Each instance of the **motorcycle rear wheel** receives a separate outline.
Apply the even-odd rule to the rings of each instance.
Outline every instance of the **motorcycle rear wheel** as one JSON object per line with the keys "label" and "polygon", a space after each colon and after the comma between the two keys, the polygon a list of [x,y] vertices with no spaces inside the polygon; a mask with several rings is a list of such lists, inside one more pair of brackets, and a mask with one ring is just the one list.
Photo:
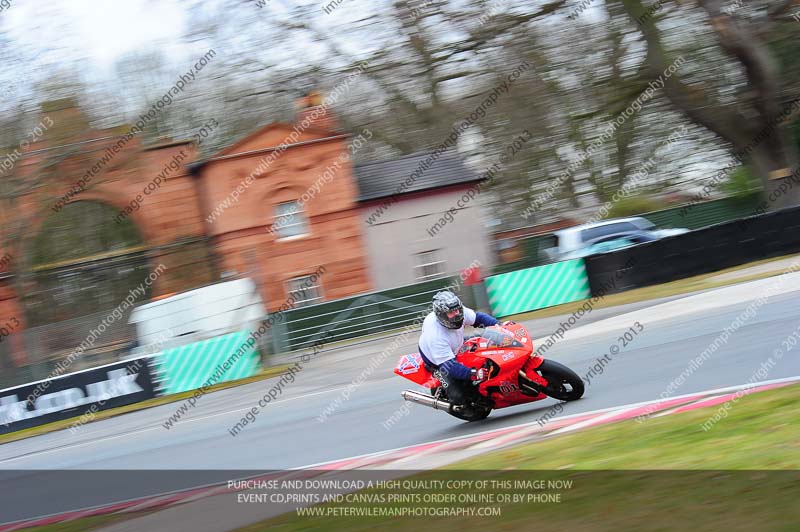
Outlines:
{"label": "motorcycle rear wheel", "polygon": [[[579,399],[583,396],[585,388],[582,379],[571,369],[553,360],[545,360],[537,369],[548,382],[548,386],[544,387],[540,387],[543,393],[555,399],[565,401],[573,401]],[[565,386],[569,384],[569,389]]]}
{"label": "motorcycle rear wheel", "polygon": [[448,413],[453,416],[462,420],[470,422],[482,420],[488,417],[492,410],[491,408],[477,405],[471,405],[459,411],[455,411],[452,407]]}
{"label": "motorcycle rear wheel", "polygon": [[[493,409],[492,405],[482,404],[476,395],[472,395],[468,400],[468,405],[462,409],[456,410],[451,406],[447,413],[457,418],[469,422],[482,420],[488,417]],[[431,388],[431,395],[435,397],[439,394],[443,400],[450,402],[446,390],[439,387]],[[476,392],[471,393],[476,394]]]}

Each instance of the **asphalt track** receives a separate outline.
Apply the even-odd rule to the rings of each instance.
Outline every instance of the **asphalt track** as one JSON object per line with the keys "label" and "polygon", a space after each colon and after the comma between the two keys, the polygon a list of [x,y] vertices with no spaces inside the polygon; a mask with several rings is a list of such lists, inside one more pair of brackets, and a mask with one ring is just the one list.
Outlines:
{"label": "asphalt track", "polygon": [[[358,374],[372,357],[378,356],[391,340],[380,340],[348,350],[320,354],[277,399],[260,412],[255,420],[234,437],[227,431],[277,382],[275,378],[202,396],[190,414],[167,431],[163,424],[180,403],[169,404],[86,425],[73,434],[64,430],[0,446],[0,478],[5,486],[17,486],[0,497],[0,523],[75,508],[83,498],[57,496],[67,478],[50,476],[53,470],[217,470],[219,475],[208,473],[203,478],[231,478],[218,470],[265,470],[294,468],[537,420],[556,402],[551,400],[495,411],[485,421],[469,424],[416,404],[387,429],[384,423],[405,405],[400,396],[401,390],[418,388],[390,372],[400,354],[414,350],[416,337],[406,346],[389,355],[375,372],[323,422],[318,417]],[[617,342],[618,335],[640,319],[645,330],[619,351],[591,381],[582,400],[564,405],[561,416],[654,399],[704,350],[717,339],[721,331],[744,312],[750,301],[739,301],[721,307],[660,319],[665,315],[638,304],[630,316],[616,317],[608,328],[595,321],[592,334],[565,337],[545,355],[568,365],[582,376]],[[800,329],[800,290],[772,296],[672,394],[679,395],[748,382],[789,336]],[[760,380],[776,379],[800,375],[800,345],[789,351]],[[552,330],[558,318],[528,324],[536,337],[544,334],[543,327]],[[606,315],[620,313],[620,309],[590,312],[575,328]],[[695,297],[718,298],[729,288],[712,291]],[[118,488],[103,487],[94,480],[95,489],[117,494]],[[669,304],[678,309],[683,298]],[[752,289],[752,300],[761,293]],[[180,476],[164,474],[163,480]]]}

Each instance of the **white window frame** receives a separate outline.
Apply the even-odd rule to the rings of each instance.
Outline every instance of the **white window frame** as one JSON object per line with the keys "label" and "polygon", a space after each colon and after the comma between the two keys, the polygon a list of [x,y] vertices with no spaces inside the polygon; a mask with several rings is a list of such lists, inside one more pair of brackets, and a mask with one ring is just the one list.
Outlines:
{"label": "white window frame", "polygon": [[313,305],[322,302],[324,299],[321,280],[318,274],[316,284],[309,285],[302,289],[292,287],[295,283],[299,286],[304,286],[306,280],[310,279],[314,275],[301,275],[287,280],[287,291],[290,298],[294,294],[298,294],[304,296],[313,290],[315,295],[314,297],[306,297],[302,299],[295,298],[293,307],[298,308]]}
{"label": "white window frame", "polygon": [[[445,277],[446,275],[446,260],[437,260],[442,250],[440,249],[434,249],[421,252],[415,254],[416,262],[415,267],[414,265],[415,278],[420,281],[425,281]],[[432,274],[420,275],[420,270],[424,271],[426,267],[436,266],[441,265],[440,271]],[[421,261],[426,254],[432,254],[434,261],[422,262]]]}
{"label": "white window frame", "polygon": [[[310,223],[304,211],[297,200],[289,200],[274,205],[273,209],[272,224],[273,230],[278,240],[288,240],[302,238],[310,234]],[[291,216],[299,215],[302,219],[298,222],[275,226],[288,215],[277,213],[280,207],[292,203],[296,205],[298,209]],[[297,226],[304,226],[304,233],[287,235],[281,233],[284,229]]]}

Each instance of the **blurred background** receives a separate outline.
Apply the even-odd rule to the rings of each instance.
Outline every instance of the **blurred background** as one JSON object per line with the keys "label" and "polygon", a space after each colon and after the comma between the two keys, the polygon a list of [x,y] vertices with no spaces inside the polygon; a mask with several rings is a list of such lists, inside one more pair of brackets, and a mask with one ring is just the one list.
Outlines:
{"label": "blurred background", "polygon": [[[341,338],[403,322],[446,280],[475,265],[487,276],[627,246],[798,203],[798,187],[776,194],[782,184],[795,182],[800,141],[800,1],[721,0],[393,1],[332,0],[328,1],[57,0],[35,4],[10,0],[0,4],[0,145],[3,155],[0,161],[0,388],[47,377],[66,358],[72,371],[120,359],[145,343],[130,317],[135,307],[231,280],[250,279],[266,315],[294,311],[298,320],[341,312],[344,306],[309,309],[360,295],[385,308],[343,318]],[[179,336],[198,341],[221,333],[219,328],[202,326],[181,306],[164,312],[189,314],[168,324]],[[589,234],[555,233],[579,224],[632,216],[636,220]],[[311,333],[266,346],[273,351],[308,345]],[[249,309],[253,302],[243,295],[224,310]],[[386,302],[411,295],[418,299],[399,308]],[[478,307],[486,300],[477,292],[466,295]],[[295,331],[320,329],[318,322],[306,322]]]}

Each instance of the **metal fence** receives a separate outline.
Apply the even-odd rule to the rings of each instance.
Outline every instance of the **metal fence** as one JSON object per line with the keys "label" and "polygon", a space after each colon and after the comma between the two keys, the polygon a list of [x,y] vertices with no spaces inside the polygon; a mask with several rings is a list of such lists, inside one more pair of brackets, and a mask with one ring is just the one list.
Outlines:
{"label": "metal fence", "polygon": [[757,193],[747,197],[734,197],[718,199],[695,204],[689,210],[684,210],[684,206],[680,206],[653,212],[640,215],[646,218],[660,228],[668,227],[675,228],[687,228],[693,230],[749,216],[755,214],[761,194]]}
{"label": "metal fence", "polygon": [[[24,310],[26,329],[13,333],[22,337],[22,342],[0,341],[0,388],[41,379],[51,375],[55,367],[85,340],[89,335],[129,294],[129,290],[137,286],[159,265],[166,267],[158,282],[161,293],[178,293],[212,283],[218,277],[214,271],[211,248],[203,237],[176,240],[169,244],[112,256],[98,255],[65,265],[37,266],[33,274],[34,288],[26,296]],[[135,329],[127,323],[131,308],[127,309],[122,317],[107,326],[91,347],[71,364],[68,371],[75,371],[115,361],[126,354],[135,340]],[[147,293],[136,305],[150,297],[149,288]],[[18,347],[12,353],[12,344]],[[106,307],[108,311],[95,311]]]}
{"label": "metal fence", "polygon": [[[324,339],[326,344],[342,340],[372,335],[400,328],[412,323],[429,311],[431,300],[436,292],[448,286],[453,288],[454,278],[443,278],[430,281],[296,309],[285,312],[281,330],[278,334],[280,340],[276,350],[283,351],[292,351],[312,347],[319,339]],[[474,306],[474,297],[471,290],[455,289],[464,300],[465,304]]]}
{"label": "metal fence", "polygon": [[[83,342],[88,340],[93,344],[75,361],[90,363],[93,359],[103,358],[102,362],[106,361],[108,353],[113,353],[133,342],[135,329],[127,324],[129,311],[119,319],[115,319],[111,314],[114,309],[94,313],[62,321],[30,328],[24,331],[26,349],[30,363],[39,363],[64,359]],[[90,336],[92,330],[99,331],[98,327],[104,320],[107,325],[101,333]]]}
{"label": "metal fence", "polygon": [[36,380],[44,379],[53,374],[60,362],[65,359],[84,342],[90,337],[90,331],[97,328],[105,318],[107,325],[86,350],[72,360],[68,368],[61,368],[58,374],[77,371],[117,361],[129,350],[135,339],[135,329],[127,323],[128,317],[127,312],[119,319],[108,318],[114,309],[110,309],[66,320],[29,328],[19,333],[23,338],[27,360],[24,365],[17,367],[9,361],[12,354],[0,352],[0,357],[7,362],[0,370],[0,389]]}

